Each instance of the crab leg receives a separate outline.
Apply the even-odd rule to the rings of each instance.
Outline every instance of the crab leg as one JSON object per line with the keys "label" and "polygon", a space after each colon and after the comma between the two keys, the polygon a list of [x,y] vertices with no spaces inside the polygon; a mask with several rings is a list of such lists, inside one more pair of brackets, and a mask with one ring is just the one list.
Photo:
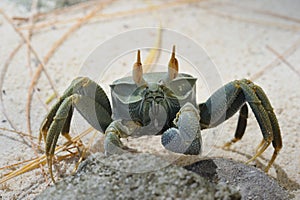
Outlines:
{"label": "crab leg", "polygon": [[256,153],[248,162],[250,162],[254,160],[263,153],[270,144],[272,142],[275,151],[265,170],[268,171],[268,170],[274,161],[278,153],[282,146],[281,136],[279,126],[275,114],[269,101],[266,95],[260,87],[252,83],[251,81],[245,79],[231,82],[227,84],[222,88],[218,90],[204,103],[199,105],[201,118],[200,123],[202,129],[208,128],[216,126],[232,116],[236,112],[241,108],[238,125],[235,135],[235,138],[225,145],[227,148],[230,144],[240,140],[243,135],[245,130],[248,110],[245,106],[245,101],[249,104],[258,122],[264,138],[257,150]]}
{"label": "crab leg", "polygon": [[161,142],[165,148],[173,152],[193,155],[197,155],[201,153],[201,145],[202,141],[200,131],[200,122],[199,124],[200,119],[199,112],[192,104],[186,103],[180,110],[177,114],[176,119],[175,117],[174,123],[176,127],[172,127],[164,132],[161,139]]}
{"label": "crab leg", "polygon": [[69,134],[71,120],[74,108],[76,108],[83,117],[96,129],[100,131],[104,131],[112,121],[111,116],[111,109],[110,104],[106,95],[100,86],[99,86],[94,82],[87,78],[76,78],[72,83],[65,93],[53,107],[45,119],[40,130],[40,139],[43,135],[46,145],[46,148],[45,148],[49,170],[53,181],[52,166],[52,160],[54,153],[58,137],[62,133],[68,140],[72,140]]}
{"label": "crab leg", "polygon": [[141,125],[137,124],[136,122],[124,120],[114,120],[108,127],[105,132],[105,138],[104,143],[105,155],[118,154],[119,154],[123,153],[127,151],[131,152],[135,152],[137,151],[126,146],[121,142],[120,138],[125,138],[136,133],[141,129]]}
{"label": "crab leg", "polygon": [[56,144],[60,133],[63,128],[68,117],[68,113],[70,112],[72,104],[70,101],[72,101],[71,97],[67,97],[61,104],[57,111],[57,114],[53,117],[53,121],[50,126],[46,136],[45,143],[46,141],[45,149],[47,160],[48,167],[51,178],[54,183],[55,181],[53,176],[52,167],[52,160],[54,153]]}
{"label": "crab leg", "polygon": [[244,104],[241,108],[239,114],[239,116],[236,130],[234,136],[234,137],[231,141],[226,143],[224,146],[224,148],[228,148],[234,143],[242,139],[243,135],[244,135],[247,124],[248,112],[248,108],[247,104]]}
{"label": "crab leg", "polygon": [[70,130],[70,126],[73,114],[74,108],[72,105],[71,108],[70,107],[69,112],[65,122],[63,128],[61,132],[62,135],[69,140],[71,140],[71,138],[69,134]]}
{"label": "crab leg", "polygon": [[69,124],[65,123],[67,122],[69,123],[70,116],[69,114],[72,107],[75,107],[79,112],[92,126],[98,130],[104,130],[111,122],[111,118],[109,113],[99,104],[89,97],[76,94],[74,94],[65,99],[59,108],[49,129],[46,139],[46,150],[47,160],[51,177],[53,180],[52,169],[52,160],[57,140],[60,134]]}
{"label": "crab leg", "polygon": [[[92,98],[96,102],[98,102],[111,116],[112,110],[111,112],[111,107],[108,99],[105,93],[101,87],[91,80],[85,77],[79,77],[75,79],[74,79],[71,84],[60,98],[57,103],[53,106],[43,122],[40,131],[40,139],[41,139],[43,135],[44,141],[46,141],[47,133],[50,126],[51,125],[58,110],[61,105],[66,98],[74,94],[78,94]],[[68,136],[69,126],[70,124],[73,111],[73,106],[71,109],[70,107],[69,117],[64,128],[63,129],[62,133],[64,136],[69,138]]]}
{"label": "crab leg", "polygon": [[[277,119],[270,102],[267,97],[265,93],[262,89],[262,88],[256,85],[255,85],[251,82],[250,81],[249,87],[251,87],[255,92],[255,93],[260,100],[262,105],[265,109],[267,113],[270,120],[271,128],[272,126],[273,137],[272,144],[274,148],[274,152],[270,161],[265,169],[267,172],[276,158],[278,153],[282,147],[282,140],[279,125]],[[263,142],[261,142],[256,151],[256,155],[260,156],[259,155],[264,151],[264,146]],[[255,155],[253,158],[248,161],[249,162],[255,159]]]}

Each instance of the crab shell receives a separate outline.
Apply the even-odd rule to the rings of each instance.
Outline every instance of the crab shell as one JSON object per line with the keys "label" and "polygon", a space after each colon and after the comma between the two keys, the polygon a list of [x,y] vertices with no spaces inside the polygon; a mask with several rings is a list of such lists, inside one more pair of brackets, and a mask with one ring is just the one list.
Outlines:
{"label": "crab shell", "polygon": [[[145,126],[155,122],[164,124],[154,126],[163,127],[162,131],[171,126],[172,122],[176,115],[176,114],[185,103],[189,102],[196,106],[196,81],[197,79],[188,74],[179,73],[175,79],[169,80],[167,72],[155,72],[151,73],[147,73],[143,74],[144,83],[140,85],[137,85],[131,76],[126,77],[116,80],[110,86],[111,90],[113,113],[113,119],[133,120]],[[146,98],[150,96],[152,98]]]}

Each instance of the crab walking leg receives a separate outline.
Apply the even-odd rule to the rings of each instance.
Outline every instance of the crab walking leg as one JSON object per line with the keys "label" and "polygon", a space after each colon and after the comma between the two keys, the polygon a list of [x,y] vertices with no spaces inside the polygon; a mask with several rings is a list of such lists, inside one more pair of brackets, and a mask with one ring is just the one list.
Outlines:
{"label": "crab walking leg", "polygon": [[224,144],[224,148],[229,148],[232,144],[237,142],[237,141],[241,140],[245,132],[245,131],[247,124],[248,112],[248,108],[247,104],[244,104],[241,108],[239,114],[239,116],[236,130],[234,136],[234,138],[230,141]]}
{"label": "crab walking leg", "polygon": [[240,87],[234,82],[230,82],[225,85],[212,94],[206,102],[199,105],[201,119],[200,121],[201,129],[203,129],[215,127],[222,123],[226,120],[233,116],[245,103],[245,98],[243,93]]}
{"label": "crab walking leg", "polygon": [[254,160],[263,153],[273,140],[273,132],[271,122],[268,114],[267,111],[264,106],[264,103],[262,103],[263,99],[261,99],[257,96],[253,87],[254,86],[251,87],[252,82],[251,82],[247,80],[240,80],[239,85],[242,89],[245,96],[246,101],[248,102],[250,106],[253,111],[256,118],[262,131],[264,142],[261,147],[256,153],[247,163],[248,163]]}
{"label": "crab walking leg", "polygon": [[272,107],[270,102],[262,88],[252,83],[252,85],[251,85],[253,89],[261,101],[267,112],[269,116],[271,122],[273,133],[273,139],[272,144],[274,148],[280,150],[282,147],[282,143],[281,132],[279,126],[278,121]]}
{"label": "crab walking leg", "polygon": [[108,127],[105,132],[105,138],[104,143],[105,155],[120,154],[121,154],[127,151],[131,152],[135,152],[137,151],[126,146],[121,142],[120,138],[125,138],[135,133],[140,130],[141,126],[138,124],[132,121],[120,120],[114,120]]}
{"label": "crab walking leg", "polygon": [[51,109],[43,121],[41,125],[39,137],[39,142],[40,144],[42,137],[45,142],[46,140],[47,134],[52,122],[53,122],[54,118],[55,115],[57,111],[62,103],[64,99],[60,99]]}
{"label": "crab walking leg", "polygon": [[206,102],[199,105],[201,119],[200,121],[201,129],[203,129],[215,127],[222,123],[231,117],[240,109],[239,117],[236,130],[233,139],[225,144],[223,148],[228,148],[231,144],[236,142],[240,140],[244,135],[247,123],[248,112],[248,108],[246,103],[245,97],[241,88],[237,84],[238,81],[230,82],[223,87],[217,90]]}
{"label": "crab walking leg", "polygon": [[[272,144],[274,148],[274,152],[270,161],[265,169],[265,171],[268,171],[271,166],[276,158],[278,154],[278,153],[282,147],[282,141],[281,134],[279,126],[278,121],[272,107],[270,102],[262,88],[256,85],[251,82],[249,85],[255,92],[258,97],[261,101],[262,104],[267,112],[268,115],[271,123],[273,133],[273,137]],[[257,149],[257,153],[260,152],[263,147],[263,140]]]}
{"label": "crab walking leg", "polygon": [[[98,102],[111,116],[112,110],[111,112],[111,107],[108,99],[105,93],[102,88],[93,81],[86,77],[79,77],[75,79],[74,79],[70,85],[63,94],[58,101],[51,109],[49,113],[44,120],[40,129],[40,138],[38,139],[44,138],[44,141],[46,141],[47,134],[50,127],[57,112],[64,100],[74,94],[78,94],[86,96],[92,98],[96,102]],[[69,116],[64,128],[63,129],[62,134],[68,139],[70,139],[69,133],[69,128],[73,112],[73,108],[69,111]]]}
{"label": "crab walking leg", "polygon": [[64,99],[57,110],[57,111],[50,126],[46,136],[46,150],[45,148],[49,170],[52,180],[54,181],[52,170],[52,160],[57,142],[60,133],[69,129],[69,125],[73,107],[77,109],[80,114],[97,130],[104,130],[110,124],[112,120],[111,118],[111,114],[107,112],[107,109],[90,97],[77,94],[74,94]]}
{"label": "crab walking leg", "polygon": [[215,92],[206,102],[199,105],[201,119],[200,121],[201,129],[204,129],[214,127],[220,124],[229,118],[240,109],[238,125],[235,134],[235,138],[225,144],[225,148],[229,146],[233,143],[241,139],[245,131],[247,121],[248,109],[245,103],[249,104],[257,120],[263,135],[263,140],[257,149],[256,154],[246,163],[248,163],[254,160],[263,153],[270,144],[272,142],[275,151],[265,170],[267,171],[275,160],[278,153],[282,146],[282,143],[280,131],[277,119],[272,107],[266,95],[261,88],[250,81],[245,79],[241,80],[237,80],[229,83]]}
{"label": "crab walking leg", "polygon": [[52,167],[52,157],[53,159],[56,144],[61,131],[63,128],[68,117],[68,114],[71,108],[72,104],[72,99],[73,98],[69,97],[62,102],[60,107],[58,108],[57,113],[53,118],[53,122],[50,126],[45,140],[46,141],[45,150],[46,152],[47,162],[51,178],[54,183],[55,181],[53,176]]}
{"label": "crab walking leg", "polygon": [[180,110],[177,114],[176,119],[175,117],[174,123],[176,127],[173,127],[165,131],[162,136],[161,141],[164,147],[172,152],[188,154],[193,155],[197,155],[201,153],[201,148],[202,142],[200,130],[200,125],[199,121],[200,121],[199,111],[190,103],[186,103]]}
{"label": "crab walking leg", "polygon": [[62,135],[70,141],[72,140],[70,135],[69,134],[70,130],[70,126],[73,114],[74,108],[72,105],[70,109],[67,117],[65,123],[61,132]]}
{"label": "crab walking leg", "polygon": [[74,94],[73,96],[72,94],[73,100],[73,105],[77,110],[85,119],[88,123],[96,129],[102,132],[104,132],[111,122],[112,122],[111,115],[104,107],[93,99],[87,96],[80,95],[76,94]]}

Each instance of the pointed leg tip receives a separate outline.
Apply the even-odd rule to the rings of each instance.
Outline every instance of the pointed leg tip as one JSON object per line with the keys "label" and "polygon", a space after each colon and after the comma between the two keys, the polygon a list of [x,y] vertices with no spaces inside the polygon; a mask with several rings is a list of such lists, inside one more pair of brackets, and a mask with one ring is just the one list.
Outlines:
{"label": "pointed leg tip", "polygon": [[227,142],[222,146],[220,147],[225,150],[231,149],[230,148],[232,144],[232,142]]}
{"label": "pointed leg tip", "polygon": [[53,155],[47,155],[46,160],[47,158],[48,170],[52,181],[55,185],[56,182],[54,178],[52,167],[53,161]]}
{"label": "pointed leg tip", "polygon": [[239,141],[241,139],[235,138],[234,138],[230,141],[225,143],[222,147],[222,149],[228,150],[229,148],[230,150],[231,145]]}
{"label": "pointed leg tip", "polygon": [[267,174],[271,166],[267,167],[264,169],[265,174],[266,172]]}

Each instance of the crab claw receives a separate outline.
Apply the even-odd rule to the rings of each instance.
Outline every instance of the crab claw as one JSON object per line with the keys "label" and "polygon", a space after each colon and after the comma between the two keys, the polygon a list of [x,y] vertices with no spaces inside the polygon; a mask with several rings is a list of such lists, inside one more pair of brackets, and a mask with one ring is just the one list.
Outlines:
{"label": "crab claw", "polygon": [[176,78],[178,74],[178,61],[175,56],[175,44],[173,47],[172,53],[168,66],[168,74],[169,80],[172,80]]}
{"label": "crab claw", "polygon": [[202,148],[202,139],[201,137],[199,120],[200,120],[199,112],[191,103],[186,103],[180,110],[177,114],[176,119],[175,117],[174,123],[175,127],[170,128],[164,132],[161,138],[161,142],[164,147],[169,150],[176,153],[181,153],[189,155],[197,155],[201,153]]}

